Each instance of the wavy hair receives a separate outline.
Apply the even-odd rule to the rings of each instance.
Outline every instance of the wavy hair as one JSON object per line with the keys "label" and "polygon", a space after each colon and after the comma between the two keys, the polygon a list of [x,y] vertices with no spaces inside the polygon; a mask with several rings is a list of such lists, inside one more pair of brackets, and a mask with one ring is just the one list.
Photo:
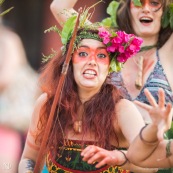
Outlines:
{"label": "wavy hair", "polygon": [[[116,120],[115,115],[115,106],[118,101],[122,98],[117,88],[112,85],[107,83],[106,79],[99,92],[93,96],[90,100],[85,102],[83,105],[84,109],[83,124],[83,130],[82,134],[85,135],[87,131],[91,130],[94,132],[96,140],[95,144],[101,147],[108,149],[112,147],[110,142],[112,137],[116,140],[118,148],[118,140],[117,135],[114,130],[113,123]],[[54,114],[53,122],[47,145],[47,149],[53,148],[55,154],[58,146],[63,144],[65,136],[64,135],[68,131],[69,127],[73,127],[73,123],[77,116],[77,111],[81,103],[77,90],[77,85],[74,79],[72,62],[70,62],[64,84],[64,87],[62,91],[60,103],[56,106],[56,110]],[[35,141],[40,143],[44,134],[44,130],[46,125],[57,88],[60,77],[63,64],[65,60],[66,54],[64,56],[60,51],[58,56],[51,59],[44,67],[41,74],[40,81],[40,86],[43,92],[48,93],[48,100],[43,106],[40,113],[40,117],[38,125],[38,133]],[[86,143],[83,141],[84,145]],[[59,112],[57,115],[57,111]]]}

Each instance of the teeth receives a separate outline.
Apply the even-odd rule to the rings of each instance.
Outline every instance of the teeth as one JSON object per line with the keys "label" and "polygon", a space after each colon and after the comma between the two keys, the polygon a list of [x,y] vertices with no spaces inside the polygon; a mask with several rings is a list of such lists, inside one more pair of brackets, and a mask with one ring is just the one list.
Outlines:
{"label": "teeth", "polygon": [[83,73],[85,74],[96,75],[95,71],[91,70],[87,70]]}
{"label": "teeth", "polygon": [[144,18],[146,17],[142,18],[140,19],[142,20],[152,20],[149,18]]}

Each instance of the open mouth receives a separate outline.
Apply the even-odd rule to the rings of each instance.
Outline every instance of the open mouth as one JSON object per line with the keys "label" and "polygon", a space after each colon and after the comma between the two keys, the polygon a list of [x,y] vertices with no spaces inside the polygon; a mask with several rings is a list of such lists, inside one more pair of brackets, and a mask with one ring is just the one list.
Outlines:
{"label": "open mouth", "polygon": [[86,76],[96,76],[97,74],[95,70],[86,70],[82,73]]}
{"label": "open mouth", "polygon": [[140,22],[143,23],[149,23],[153,22],[153,19],[144,17],[140,19]]}

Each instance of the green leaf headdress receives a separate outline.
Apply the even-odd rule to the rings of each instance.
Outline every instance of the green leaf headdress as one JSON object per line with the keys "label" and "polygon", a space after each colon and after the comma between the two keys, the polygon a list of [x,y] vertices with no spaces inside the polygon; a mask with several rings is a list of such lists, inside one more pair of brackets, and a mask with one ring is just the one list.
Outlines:
{"label": "green leaf headdress", "polygon": [[[121,70],[126,60],[135,54],[140,50],[140,46],[142,43],[142,39],[132,34],[126,34],[125,32],[121,31],[116,31],[104,26],[104,28],[102,23],[97,22],[92,24],[88,22],[88,20],[91,15],[92,14],[88,11],[96,5],[95,3],[93,6],[83,11],[80,17],[80,22],[78,28],[78,32],[75,41],[73,45],[73,49],[72,53],[78,46],[82,39],[94,39],[102,42],[107,48],[107,52],[108,52],[111,59],[110,68],[110,72],[116,71],[116,72]],[[76,23],[76,14],[73,14],[64,24],[62,31],[61,31],[57,28],[55,26],[47,30],[47,31],[51,31],[52,30],[56,32],[61,36],[61,40],[63,45],[63,53],[66,53],[67,45],[72,35],[75,23]],[[113,10],[118,8],[118,4],[116,3],[111,3],[111,5],[108,11],[112,14],[113,14]],[[100,0],[98,3],[101,2]]]}

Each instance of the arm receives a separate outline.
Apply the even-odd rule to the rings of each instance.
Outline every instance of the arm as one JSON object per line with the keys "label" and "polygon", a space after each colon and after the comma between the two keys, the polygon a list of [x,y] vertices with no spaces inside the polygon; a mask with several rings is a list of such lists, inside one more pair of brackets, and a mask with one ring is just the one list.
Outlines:
{"label": "arm", "polygon": [[[122,165],[121,168],[129,170],[134,172],[143,173],[148,173],[155,172],[159,169],[154,169],[142,168],[128,162],[126,162],[126,157],[121,151],[117,150],[109,151],[99,147],[95,146],[87,146],[89,147],[85,148],[81,154],[83,156],[83,160],[88,162],[90,164],[94,162],[98,162],[97,166],[95,167],[100,167],[106,164],[110,165],[116,165],[114,166]],[[141,115],[133,103],[129,101],[124,99],[125,100],[120,101],[117,106],[118,124],[122,132],[122,134],[127,140],[129,144],[132,142],[139,132],[142,127],[144,126],[144,122]],[[116,122],[115,125],[115,129],[117,125],[117,123]],[[122,152],[126,153],[126,150]]]}
{"label": "arm", "polygon": [[29,129],[27,136],[25,145],[21,160],[20,159],[19,168],[18,172],[20,173],[24,173],[28,171],[31,171],[31,173],[34,169],[35,164],[39,150],[39,145],[35,143],[35,135],[33,135],[33,131],[35,133],[37,130],[37,124],[39,120],[39,115],[41,108],[47,99],[47,94],[42,94],[38,99],[36,103],[32,117],[32,118]]}
{"label": "arm", "polygon": [[[163,140],[163,136],[165,131],[167,131],[170,127],[172,120],[172,112],[171,108],[172,108],[171,104],[167,104],[167,106],[165,106],[165,97],[164,92],[161,88],[159,91],[159,103],[157,104],[154,100],[154,99],[151,95],[148,90],[145,90],[145,93],[152,106],[147,105],[143,103],[137,102],[136,103],[143,108],[149,111],[152,121],[152,123],[142,130],[131,145],[128,151],[128,157],[132,162],[141,166],[156,167],[171,167],[172,164],[173,166],[173,158],[172,156],[168,157],[166,157],[166,153],[167,147],[169,149],[171,154],[173,152],[172,143],[169,143],[169,141]],[[136,154],[136,150],[141,151],[137,153]]]}
{"label": "arm", "polygon": [[77,1],[78,0],[64,0],[66,1],[59,0],[55,0],[51,3],[50,7],[51,11],[55,18],[62,27],[63,25],[63,24],[72,14],[73,13],[77,13],[73,8]]}

